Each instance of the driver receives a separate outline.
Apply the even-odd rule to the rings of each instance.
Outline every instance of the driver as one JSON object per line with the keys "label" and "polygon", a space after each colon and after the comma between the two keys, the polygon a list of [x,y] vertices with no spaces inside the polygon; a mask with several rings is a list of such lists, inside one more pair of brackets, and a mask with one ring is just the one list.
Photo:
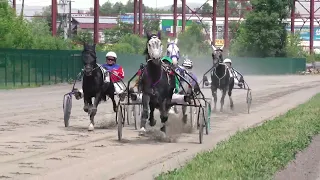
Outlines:
{"label": "driver", "polygon": [[[108,73],[104,73],[106,74],[105,77],[104,82],[110,82],[110,80],[113,82],[116,94],[121,94],[125,89],[120,81],[122,81],[124,78],[124,71],[121,65],[120,65],[116,63],[117,59],[117,56],[115,52],[114,52],[111,51],[106,54],[106,63],[102,65],[103,68],[111,72],[109,77]],[[76,99],[81,99],[83,96],[83,90],[81,89],[77,90],[75,87],[74,92]]]}
{"label": "driver", "polygon": [[229,68],[231,70],[230,77],[233,77],[234,79],[234,84],[238,85],[241,89],[243,86],[244,82],[243,75],[232,67],[232,63],[231,59],[227,59],[229,58],[226,59],[222,62],[225,63]]}

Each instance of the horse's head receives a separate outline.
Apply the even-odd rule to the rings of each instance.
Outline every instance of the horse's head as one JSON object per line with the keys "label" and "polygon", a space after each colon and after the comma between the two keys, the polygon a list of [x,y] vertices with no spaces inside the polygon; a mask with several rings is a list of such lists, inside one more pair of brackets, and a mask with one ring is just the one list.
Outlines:
{"label": "horse's head", "polygon": [[213,53],[212,51],[213,66],[217,66],[218,64],[223,62],[223,47],[219,48],[217,48],[213,45],[212,44],[212,49]]}
{"label": "horse's head", "polygon": [[162,46],[161,37],[161,33],[162,32],[158,31],[158,34],[151,34],[147,33],[147,39],[148,37],[147,46],[147,50],[150,60],[155,61],[158,63],[159,63],[162,56]]}
{"label": "horse's head", "polygon": [[169,56],[172,60],[174,65],[176,65],[177,64],[180,57],[180,51],[177,45],[178,41],[177,37],[175,40],[170,40],[170,38],[168,38],[167,52],[167,56]]}
{"label": "horse's head", "polygon": [[84,72],[86,76],[91,76],[95,66],[96,66],[96,54],[95,50],[96,46],[94,43],[94,45],[90,45],[86,43],[83,46],[84,48],[82,52],[82,56],[84,67]]}

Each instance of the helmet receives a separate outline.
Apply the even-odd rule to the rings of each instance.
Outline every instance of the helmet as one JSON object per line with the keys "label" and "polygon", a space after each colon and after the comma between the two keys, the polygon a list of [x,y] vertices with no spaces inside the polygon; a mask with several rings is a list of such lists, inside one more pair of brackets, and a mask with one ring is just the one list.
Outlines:
{"label": "helmet", "polygon": [[172,60],[169,56],[165,56],[160,60],[163,61],[167,61],[171,64],[172,64]]}
{"label": "helmet", "polygon": [[117,59],[117,56],[115,52],[111,51],[107,53],[106,56],[107,57],[115,57],[113,58]]}
{"label": "helmet", "polygon": [[193,66],[193,62],[189,59],[185,59],[182,65],[182,66],[190,68],[194,67]]}
{"label": "helmet", "polygon": [[231,59],[228,59],[228,58],[224,60],[223,63],[228,63],[232,64],[232,63]]}

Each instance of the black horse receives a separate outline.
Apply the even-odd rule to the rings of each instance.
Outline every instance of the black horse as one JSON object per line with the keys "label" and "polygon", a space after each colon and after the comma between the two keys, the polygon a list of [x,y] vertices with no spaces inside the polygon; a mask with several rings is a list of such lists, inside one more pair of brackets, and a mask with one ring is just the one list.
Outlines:
{"label": "black horse", "polygon": [[[84,106],[83,110],[90,115],[90,124],[88,130],[94,130],[94,117],[96,114],[98,105],[102,100],[106,101],[106,95],[112,100],[114,112],[117,112],[117,106],[114,98],[115,94],[115,89],[113,84],[111,81],[107,82],[104,81],[105,76],[108,76],[107,72],[105,72],[102,66],[97,64],[97,60],[96,53],[95,49],[96,45],[89,45],[85,43],[82,53],[83,62],[84,66],[84,73],[82,86],[83,92]],[[94,96],[94,103],[92,103],[92,99]]]}
{"label": "black horse", "polygon": [[222,96],[220,102],[221,106],[220,111],[221,113],[223,111],[224,101],[227,91],[230,101],[230,108],[233,109],[234,105],[233,106],[233,101],[231,96],[232,94],[232,90],[234,85],[234,81],[231,77],[230,72],[226,64],[223,63],[223,47],[221,48],[215,48],[212,44],[212,50],[213,50],[212,54],[213,64],[213,68],[211,72],[211,89],[212,95],[214,99],[214,111],[216,111],[217,95],[217,89],[220,89],[222,92]]}
{"label": "black horse", "polygon": [[[166,131],[166,123],[168,119],[168,112],[171,106],[171,102],[173,93],[175,86],[175,82],[174,75],[169,75],[168,71],[165,67],[166,65],[161,60],[162,53],[161,32],[159,31],[157,35],[147,33],[147,38],[148,38],[146,46],[146,60],[147,62],[145,66],[139,83],[141,88],[142,94],[142,102],[143,110],[141,118],[141,125],[140,134],[144,134],[145,130],[145,125],[149,115],[150,126],[154,126],[156,124],[156,120],[154,118],[154,110],[159,109],[160,113],[160,117],[162,124],[161,131],[165,133]],[[148,113],[150,108],[150,114]]]}

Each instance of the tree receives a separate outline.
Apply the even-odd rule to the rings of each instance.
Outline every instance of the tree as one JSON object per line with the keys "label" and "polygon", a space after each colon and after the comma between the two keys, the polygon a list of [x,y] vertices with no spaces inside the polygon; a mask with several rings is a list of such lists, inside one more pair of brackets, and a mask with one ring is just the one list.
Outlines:
{"label": "tree", "polygon": [[237,36],[234,42],[231,47],[233,55],[244,56],[263,57],[272,56],[285,56],[285,49],[286,45],[287,37],[285,26],[283,23],[283,19],[287,17],[289,8],[289,0],[284,1],[272,0],[253,0],[251,2],[253,6],[253,11],[249,12],[246,17],[244,22],[240,26]]}

